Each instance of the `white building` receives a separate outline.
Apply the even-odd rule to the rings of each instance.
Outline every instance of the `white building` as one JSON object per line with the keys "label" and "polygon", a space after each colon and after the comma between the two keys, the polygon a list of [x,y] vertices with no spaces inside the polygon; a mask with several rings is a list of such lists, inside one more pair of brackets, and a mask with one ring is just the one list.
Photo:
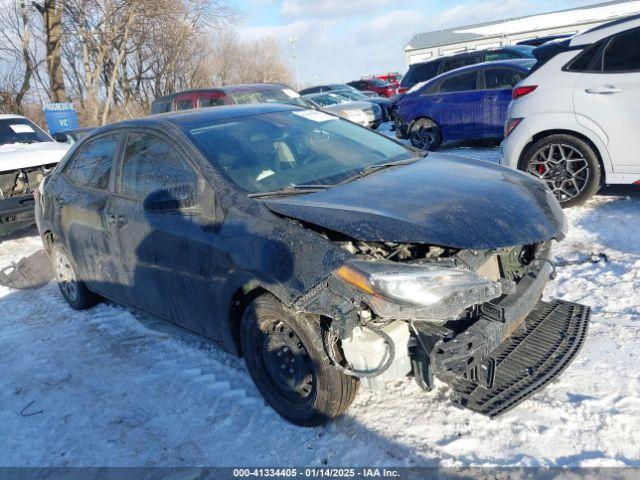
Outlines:
{"label": "white building", "polygon": [[404,50],[409,64],[421,62],[437,57],[465,51],[478,50],[515,44],[522,41],[554,35],[579,33],[609,21],[640,12],[640,0],[617,0],[572,9],[509,19],[419,34],[414,36]]}

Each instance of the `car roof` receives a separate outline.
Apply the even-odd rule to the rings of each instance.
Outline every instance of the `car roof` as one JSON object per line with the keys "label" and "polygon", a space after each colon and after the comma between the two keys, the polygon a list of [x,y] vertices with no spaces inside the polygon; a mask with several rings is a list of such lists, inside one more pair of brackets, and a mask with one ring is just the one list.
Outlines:
{"label": "car roof", "polygon": [[0,114],[0,120],[11,119],[27,119],[24,116],[16,114]]}
{"label": "car roof", "polygon": [[119,128],[146,127],[163,126],[161,125],[171,124],[181,127],[189,127],[199,124],[204,124],[217,121],[278,112],[296,110],[303,110],[303,107],[287,104],[270,103],[268,104],[248,104],[221,106],[209,108],[194,109],[157,114],[130,120],[126,120],[95,129],[95,134],[101,134]]}
{"label": "car roof", "polygon": [[588,45],[599,41],[612,35],[626,31],[631,29],[640,27],[640,14],[636,14],[620,19],[605,23],[575,36],[571,38],[569,45],[573,47],[576,46]]}
{"label": "car roof", "polygon": [[191,89],[177,92],[164,96],[156,98],[153,102],[169,101],[177,96],[196,93],[232,93],[263,90],[276,90],[286,88],[290,88],[288,85],[280,83],[266,83],[238,84],[218,87]]}
{"label": "car roof", "polygon": [[451,75],[468,71],[478,70],[490,67],[515,67],[523,70],[527,70],[535,64],[536,60],[534,59],[509,59],[505,60],[501,60],[485,62],[470,65],[453,70],[447,71],[436,77],[433,80],[437,78],[443,78]]}
{"label": "car roof", "polygon": [[463,67],[445,72],[429,80],[416,84],[411,90],[415,89],[419,85],[418,90],[422,90],[424,87],[433,85],[433,84],[451,76],[470,71],[474,71],[492,67],[514,67],[525,72],[529,71],[536,63],[536,59],[511,59],[507,60],[503,60],[484,62]]}

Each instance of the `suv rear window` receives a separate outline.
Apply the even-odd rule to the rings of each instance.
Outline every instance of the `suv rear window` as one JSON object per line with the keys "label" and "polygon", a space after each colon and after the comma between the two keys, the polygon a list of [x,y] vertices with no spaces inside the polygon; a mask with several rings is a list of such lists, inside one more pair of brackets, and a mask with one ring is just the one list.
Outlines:
{"label": "suv rear window", "polygon": [[627,72],[640,71],[640,29],[634,29],[616,36],[611,41],[604,52],[603,65],[604,72]]}
{"label": "suv rear window", "polygon": [[464,67],[465,66],[474,65],[482,62],[483,57],[483,53],[479,53],[469,54],[465,54],[443,59],[443,65],[442,72],[445,72]]}
{"label": "suv rear window", "polygon": [[440,63],[441,61],[437,60],[424,63],[412,65],[402,81],[400,86],[409,87],[421,82],[427,81],[437,76]]}

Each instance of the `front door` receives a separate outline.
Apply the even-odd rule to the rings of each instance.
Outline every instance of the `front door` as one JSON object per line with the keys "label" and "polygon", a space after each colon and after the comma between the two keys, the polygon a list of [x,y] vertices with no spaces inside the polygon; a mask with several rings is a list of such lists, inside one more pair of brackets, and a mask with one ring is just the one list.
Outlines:
{"label": "front door", "polygon": [[604,47],[599,57],[591,68],[592,72],[581,74],[574,88],[575,110],[578,121],[591,128],[595,124],[602,130],[608,139],[607,146],[615,173],[640,173],[640,144],[637,133],[640,126],[639,114],[640,108],[640,27],[611,38]]}
{"label": "front door", "polygon": [[[127,304],[202,333],[211,322],[215,296],[212,281],[210,244],[202,226],[203,220],[200,208],[194,203],[181,204],[183,192],[202,193],[204,182],[178,146],[160,134],[143,131],[131,131],[126,138],[122,158],[116,170],[115,193],[109,206],[109,216],[118,245],[121,283],[127,287]],[[161,193],[159,204],[151,205],[150,201]]]}

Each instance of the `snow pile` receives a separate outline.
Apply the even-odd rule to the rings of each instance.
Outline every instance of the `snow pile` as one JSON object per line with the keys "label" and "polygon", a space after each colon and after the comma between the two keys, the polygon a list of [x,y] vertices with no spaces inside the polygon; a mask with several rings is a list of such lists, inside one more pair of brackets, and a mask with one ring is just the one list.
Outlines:
{"label": "snow pile", "polygon": [[[243,465],[415,466],[420,465],[541,466],[640,466],[640,348],[640,243],[638,236],[640,197],[600,196],[583,208],[569,210],[570,236],[556,248],[557,261],[569,264],[558,269],[558,275],[545,294],[593,306],[593,322],[584,349],[560,379],[514,410],[495,420],[453,407],[448,400],[450,389],[442,383],[433,393],[424,393],[410,380],[392,382],[384,392],[361,391],[348,415],[325,427],[312,430],[296,428],[281,420],[261,399],[242,363],[204,340],[165,323],[133,314],[118,306],[103,304],[87,312],[72,312],[53,283],[36,290],[15,291],[0,286],[0,361],[4,368],[0,380],[0,465],[134,465],[138,466]],[[34,252],[40,242],[32,233],[0,243],[0,268]],[[494,149],[458,149],[455,153],[489,159]],[[605,253],[608,262],[580,263],[591,253]]]}

